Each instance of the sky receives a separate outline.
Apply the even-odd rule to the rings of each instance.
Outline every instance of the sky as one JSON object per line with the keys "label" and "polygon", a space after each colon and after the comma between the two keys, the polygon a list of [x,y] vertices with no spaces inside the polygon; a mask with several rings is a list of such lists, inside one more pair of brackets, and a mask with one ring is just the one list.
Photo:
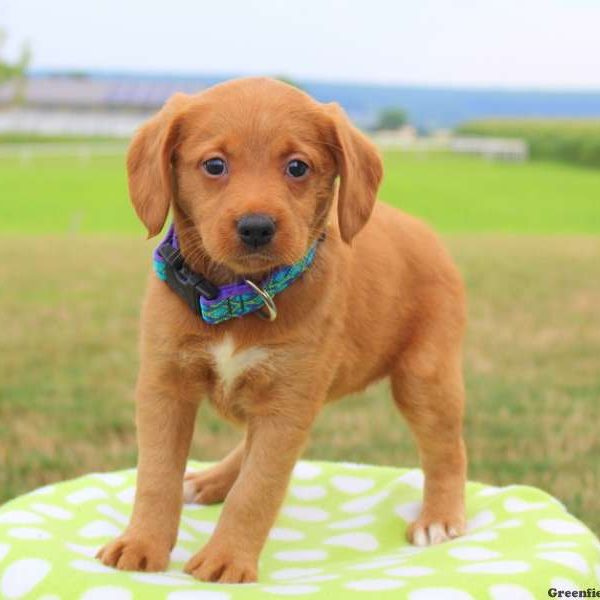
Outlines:
{"label": "sky", "polygon": [[175,74],[282,75],[300,79],[433,86],[562,89],[600,89],[600,0],[180,0],[0,0],[0,25],[9,37],[3,54],[13,58],[25,40],[32,46],[33,68],[155,72]]}

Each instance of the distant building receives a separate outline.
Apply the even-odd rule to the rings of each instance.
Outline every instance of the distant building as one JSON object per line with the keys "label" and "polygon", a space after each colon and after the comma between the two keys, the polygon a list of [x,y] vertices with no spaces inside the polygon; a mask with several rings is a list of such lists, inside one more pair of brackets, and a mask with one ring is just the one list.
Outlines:
{"label": "distant building", "polygon": [[[102,109],[123,109],[145,111],[156,110],[174,93],[178,91],[192,93],[200,91],[202,87],[196,82],[181,80],[155,80],[140,78],[91,78],[83,75],[77,76],[58,75],[31,78],[26,83],[22,104],[28,108],[81,109],[97,110]],[[16,82],[10,82],[0,86],[0,105],[7,106],[13,102],[16,91]]]}
{"label": "distant building", "polygon": [[[189,93],[199,92],[202,88],[197,81],[181,80],[155,80],[139,78],[89,78],[85,76],[68,75],[35,77],[28,80],[24,88],[18,87],[16,82],[9,82],[0,86],[0,132],[29,133],[52,135],[84,135],[129,136],[151,114],[158,110],[171,95],[177,91]],[[18,94],[19,102],[15,105],[15,99]]]}

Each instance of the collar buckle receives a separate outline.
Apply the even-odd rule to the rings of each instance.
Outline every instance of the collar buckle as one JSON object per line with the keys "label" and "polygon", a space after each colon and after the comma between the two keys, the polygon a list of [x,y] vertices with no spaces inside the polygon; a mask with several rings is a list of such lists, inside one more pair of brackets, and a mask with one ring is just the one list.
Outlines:
{"label": "collar buckle", "polygon": [[198,274],[189,269],[178,249],[169,244],[163,244],[158,248],[158,252],[164,260],[166,280],[168,284],[188,305],[196,314],[200,313],[200,297],[204,297],[211,301],[219,295],[219,289],[213,284]]}

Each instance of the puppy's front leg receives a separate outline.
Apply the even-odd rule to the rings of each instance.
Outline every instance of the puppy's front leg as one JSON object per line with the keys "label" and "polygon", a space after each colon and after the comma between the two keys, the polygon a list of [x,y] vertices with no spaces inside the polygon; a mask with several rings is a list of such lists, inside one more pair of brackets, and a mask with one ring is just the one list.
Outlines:
{"label": "puppy's front leg", "polygon": [[97,556],[104,564],[125,570],[157,571],[167,569],[171,550],[175,544],[182,505],[182,490],[183,474],[191,440],[199,396],[199,392],[192,383],[178,380],[175,369],[144,368],[143,362],[136,392],[136,415],[139,457],[135,501],[130,524],[122,535],[101,549]]}
{"label": "puppy's front leg", "polygon": [[256,582],[258,558],[284,498],[293,467],[306,441],[313,418],[308,415],[304,418],[286,415],[253,416],[248,423],[245,459],[239,476],[228,495],[217,527],[212,537],[203,549],[188,561],[184,570],[202,581],[216,581],[226,583]]}

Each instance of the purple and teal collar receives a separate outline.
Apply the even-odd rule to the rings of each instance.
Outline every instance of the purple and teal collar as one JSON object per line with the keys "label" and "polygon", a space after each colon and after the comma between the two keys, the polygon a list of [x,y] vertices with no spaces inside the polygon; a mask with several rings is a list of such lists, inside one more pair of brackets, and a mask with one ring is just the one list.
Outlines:
{"label": "purple and teal collar", "polygon": [[279,267],[258,285],[248,280],[243,280],[239,283],[218,287],[199,274],[193,271],[185,264],[184,259],[179,250],[179,244],[173,225],[171,225],[165,238],[155,250],[153,256],[153,265],[157,276],[168,284],[170,288],[186,302],[190,308],[207,323],[215,324],[256,312],[261,316],[271,320],[276,318],[277,313],[273,297],[287,288],[311,266],[315,256],[318,242],[314,242],[302,259],[292,265]]}

